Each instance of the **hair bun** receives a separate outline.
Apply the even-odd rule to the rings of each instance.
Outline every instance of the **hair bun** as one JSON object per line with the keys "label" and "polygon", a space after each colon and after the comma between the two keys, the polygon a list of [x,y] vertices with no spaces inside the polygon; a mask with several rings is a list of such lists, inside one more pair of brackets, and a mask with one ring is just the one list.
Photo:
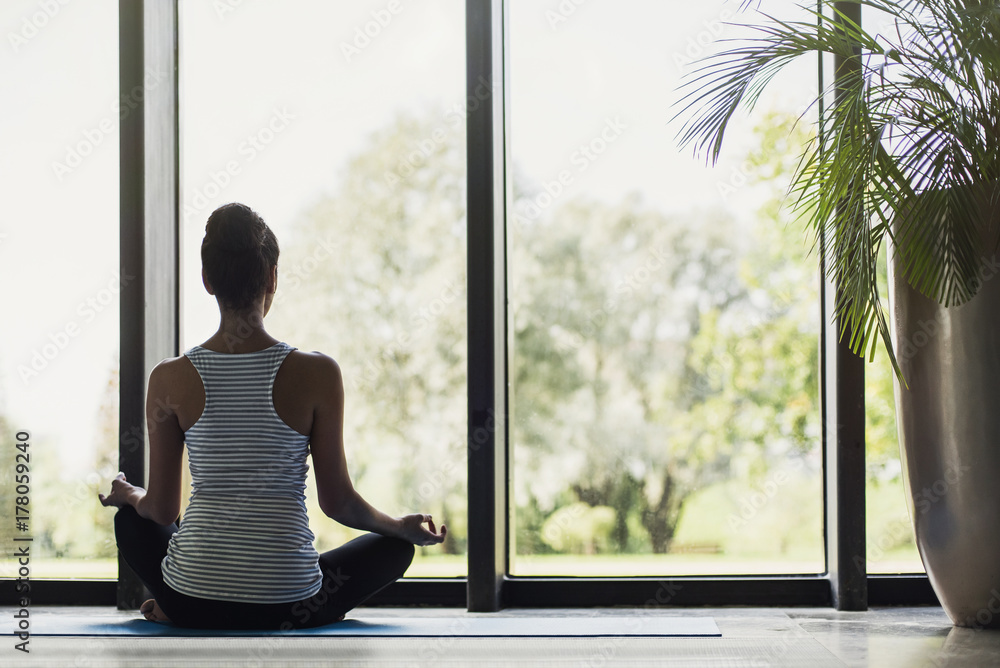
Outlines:
{"label": "hair bun", "polygon": [[257,226],[248,223],[255,214],[245,205],[235,203],[223,207],[214,221],[214,225],[206,225],[206,242],[211,244],[221,251],[235,254],[259,250],[264,238]]}
{"label": "hair bun", "polygon": [[270,271],[277,263],[279,252],[277,241],[273,233],[260,216],[249,207],[238,203],[231,203],[218,208],[209,216],[201,251],[202,261],[207,281],[212,287],[221,307],[237,310],[248,307],[269,289]]}

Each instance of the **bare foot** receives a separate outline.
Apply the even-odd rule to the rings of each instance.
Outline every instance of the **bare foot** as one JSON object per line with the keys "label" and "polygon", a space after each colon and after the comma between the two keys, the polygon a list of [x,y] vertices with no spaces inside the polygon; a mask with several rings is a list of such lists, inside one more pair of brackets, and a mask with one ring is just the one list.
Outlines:
{"label": "bare foot", "polygon": [[157,622],[170,622],[169,618],[165,615],[158,605],[155,599],[147,599],[140,607],[140,611],[146,620]]}

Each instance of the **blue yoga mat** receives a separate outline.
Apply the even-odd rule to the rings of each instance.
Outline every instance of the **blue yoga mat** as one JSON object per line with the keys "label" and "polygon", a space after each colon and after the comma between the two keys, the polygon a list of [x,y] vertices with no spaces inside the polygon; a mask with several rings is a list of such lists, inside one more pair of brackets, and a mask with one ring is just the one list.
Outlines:
{"label": "blue yoga mat", "polygon": [[614,637],[620,636],[653,637],[722,637],[713,618],[696,616],[638,616],[548,617],[507,617],[491,615],[460,617],[368,617],[353,618],[323,627],[288,631],[227,631],[187,629],[140,619],[122,619],[69,614],[42,614],[33,615],[31,633],[35,636],[203,637],[208,636],[319,636],[444,637]]}

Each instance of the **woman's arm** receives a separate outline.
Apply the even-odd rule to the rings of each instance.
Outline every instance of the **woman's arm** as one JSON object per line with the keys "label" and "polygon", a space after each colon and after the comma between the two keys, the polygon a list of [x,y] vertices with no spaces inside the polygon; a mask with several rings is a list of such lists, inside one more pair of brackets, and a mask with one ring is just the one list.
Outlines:
{"label": "woman's arm", "polygon": [[[370,505],[355,489],[349,475],[343,441],[344,393],[342,376],[338,364],[328,356],[319,356],[313,380],[317,397],[310,436],[310,443],[320,508],[330,518],[352,528],[400,538],[419,545],[431,545],[443,542],[448,531],[443,524],[437,532],[430,514],[415,514],[393,518]],[[422,525],[428,523],[429,530]]]}
{"label": "woman's arm", "polygon": [[146,417],[149,440],[149,480],[147,489],[127,483],[122,472],[112,482],[112,492],[108,495],[99,494],[99,499],[104,506],[132,505],[140,515],[161,525],[169,525],[178,518],[180,506],[183,435],[170,396],[172,391],[176,396],[178,386],[174,367],[168,362],[162,362],[152,370],[149,378],[146,402]]}

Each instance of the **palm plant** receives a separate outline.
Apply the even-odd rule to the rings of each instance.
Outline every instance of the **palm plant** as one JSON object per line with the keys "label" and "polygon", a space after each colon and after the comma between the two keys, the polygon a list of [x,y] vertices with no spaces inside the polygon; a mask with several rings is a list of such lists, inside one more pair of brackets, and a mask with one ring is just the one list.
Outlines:
{"label": "palm plant", "polygon": [[[753,38],[703,60],[682,85],[681,115],[686,118],[677,138],[714,163],[719,157],[728,123],[740,107],[753,108],[766,84],[791,61],[808,54],[834,54],[850,74],[840,77],[820,98],[833,97],[815,141],[804,149],[790,191],[816,239],[828,278],[839,287],[836,308],[854,353],[874,355],[879,337],[884,342],[896,373],[900,374],[879,295],[876,267],[885,239],[891,240],[904,276],[911,286],[945,306],[961,304],[977,293],[984,256],[996,250],[1000,205],[1000,2],[985,0],[818,0],[806,21],[784,21],[765,15],[767,22],[753,27]],[[867,6],[891,17],[892,32],[877,35],[867,31],[840,8],[847,4]]]}

